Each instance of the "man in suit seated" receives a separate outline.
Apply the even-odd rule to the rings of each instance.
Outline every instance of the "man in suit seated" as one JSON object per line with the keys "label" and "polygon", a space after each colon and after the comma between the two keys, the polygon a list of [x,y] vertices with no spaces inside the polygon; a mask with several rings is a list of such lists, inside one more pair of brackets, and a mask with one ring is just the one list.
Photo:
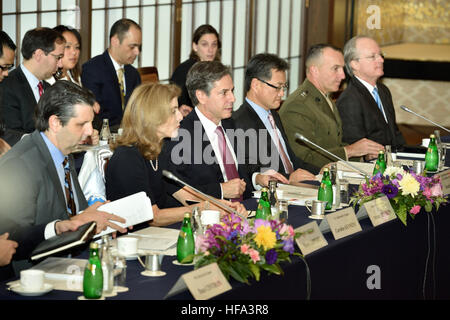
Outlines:
{"label": "man in suit seated", "polygon": [[365,36],[356,36],[349,40],[344,47],[344,53],[345,67],[350,77],[347,87],[338,99],[336,103],[342,120],[343,134],[343,142],[352,143],[361,139],[366,138],[374,141],[382,145],[390,145],[395,149],[401,148],[406,143],[396,124],[396,117],[391,94],[388,88],[378,80],[384,75],[383,66],[384,59],[377,42],[370,38]]}
{"label": "man in suit seated", "polygon": [[[127,231],[111,221],[118,221],[124,223],[124,219],[108,213],[96,210],[102,203],[96,203],[89,207],[79,184],[71,152],[77,145],[93,132],[92,125],[94,114],[92,106],[95,102],[94,96],[87,90],[67,81],[57,81],[52,87],[48,88],[41,98],[36,109],[36,129],[33,133],[22,138],[13,148],[0,158],[0,235],[8,231],[13,239],[22,238],[35,228],[39,231],[30,245],[30,249],[44,240],[61,232],[61,227],[72,229],[91,221],[96,221],[98,233],[109,226],[121,232]],[[30,266],[22,261],[17,264],[16,271]],[[61,224],[61,220],[69,221]]]}
{"label": "man in suit seated", "polygon": [[[235,124],[231,117],[235,98],[233,93],[234,87],[230,69],[217,61],[205,61],[196,63],[188,72],[186,84],[189,94],[195,108],[180,124],[179,136],[165,145],[163,151],[170,160],[165,169],[169,170],[182,180],[207,194],[217,198],[238,201],[251,197],[252,183],[248,169],[244,162],[238,162],[239,157],[243,152],[238,144],[233,144],[235,132]],[[269,176],[257,175],[256,182],[267,185]],[[170,186],[168,186],[169,194],[173,193]],[[180,186],[173,186],[174,189]]]}
{"label": "man in suit seated", "polygon": [[23,63],[9,74],[0,84],[0,92],[1,100],[0,115],[7,129],[17,130],[20,134],[31,133],[35,128],[33,117],[36,105],[44,91],[50,86],[45,80],[54,74],[61,65],[61,60],[64,54],[65,39],[60,33],[48,28],[37,28],[28,31],[23,38],[21,50],[23,58]]}
{"label": "man in suit seated", "polygon": [[345,78],[344,69],[344,59],[341,50],[327,44],[319,44],[311,47],[308,51],[306,58],[306,78],[302,85],[288,97],[280,111],[280,116],[290,144],[297,156],[306,162],[316,166],[321,167],[337,159],[311,145],[297,142],[295,133],[300,133],[311,141],[343,159],[365,156],[367,160],[376,158],[379,150],[383,150],[383,146],[366,138],[361,139],[349,145],[342,141],[342,122],[334,102],[329,97],[330,93],[338,91],[341,81]]}
{"label": "man in suit seated", "polygon": [[137,70],[131,65],[140,53],[141,49],[142,38],[141,27],[136,23],[129,19],[122,19],[115,22],[111,28],[110,33],[110,44],[108,48],[104,53],[93,58],[83,64],[81,78],[82,84],[93,92],[100,107],[100,112],[95,118],[94,127],[100,130],[103,119],[109,119],[109,124],[112,131],[117,131],[120,125],[122,118],[124,109],[134,89],[141,83],[141,78]]}
{"label": "man in suit seated", "polygon": [[[9,71],[14,67],[14,63],[16,46],[9,36],[3,31],[0,31],[0,83],[9,75]],[[21,136],[20,132],[8,128],[7,129],[0,116],[0,156],[8,150],[9,150],[11,145],[13,145],[19,140]],[[2,99],[0,91],[0,108]]]}
{"label": "man in suit seated", "polygon": [[297,182],[305,180],[314,180],[315,176],[311,172],[318,173],[318,168],[304,162],[295,155],[289,144],[277,110],[280,106],[282,98],[287,90],[286,71],[289,67],[287,62],[272,54],[258,54],[251,58],[247,65],[245,76],[245,87],[247,94],[244,102],[237,111],[232,114],[237,127],[254,134],[245,140],[245,160],[248,165],[253,167],[256,172],[266,168],[270,168],[280,172],[288,178],[290,182]]}

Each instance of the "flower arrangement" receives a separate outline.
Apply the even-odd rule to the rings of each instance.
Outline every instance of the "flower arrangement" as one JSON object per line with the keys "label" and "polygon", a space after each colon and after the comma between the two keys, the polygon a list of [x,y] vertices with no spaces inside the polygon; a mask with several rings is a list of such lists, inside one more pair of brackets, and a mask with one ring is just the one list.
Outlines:
{"label": "flower arrangement", "polygon": [[372,200],[381,196],[386,195],[399,219],[406,225],[407,223],[407,216],[408,214],[413,218],[423,207],[426,212],[431,212],[433,206],[438,210],[440,205],[447,202],[447,198],[443,195],[440,177],[436,175],[429,177],[417,174],[413,171],[408,172],[398,167],[387,167],[383,175],[379,173],[369,179],[366,179],[366,183],[361,184],[358,190],[351,199],[350,203],[361,205],[366,202]]}
{"label": "flower arrangement", "polygon": [[197,257],[195,265],[196,269],[209,264],[216,262],[227,279],[231,277],[241,282],[249,284],[248,279],[253,277],[259,282],[261,269],[265,270],[270,273],[281,275],[283,271],[279,263],[283,261],[290,261],[290,255],[301,255],[298,253],[294,253],[294,239],[300,235],[300,233],[295,233],[293,227],[277,220],[264,220],[260,219],[248,220],[243,220],[237,215],[232,214],[222,217],[220,224],[215,224],[207,228],[203,235],[197,236],[196,241]]}

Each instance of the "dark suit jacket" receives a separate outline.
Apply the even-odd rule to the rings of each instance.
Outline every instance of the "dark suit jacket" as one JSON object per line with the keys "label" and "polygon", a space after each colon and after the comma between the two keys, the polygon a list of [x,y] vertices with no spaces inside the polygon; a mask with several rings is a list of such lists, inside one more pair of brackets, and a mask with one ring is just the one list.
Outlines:
{"label": "dark suit jacket", "polygon": [[[190,184],[201,191],[211,196],[218,198],[222,197],[220,183],[224,182],[223,176],[210,142],[195,110],[185,117],[180,124],[179,140],[172,140],[167,142],[163,148],[164,157],[171,160],[164,164],[165,169],[170,171],[186,183]],[[245,180],[246,184],[246,189],[243,195],[244,199],[252,197],[252,185],[247,166],[238,162],[238,171],[240,178]],[[235,122],[231,119],[226,119],[221,122],[230,142],[234,140],[226,130],[235,130]],[[172,194],[180,188],[179,184],[169,182],[168,189],[168,194]],[[236,156],[241,152],[237,150],[235,144],[234,149]],[[213,160],[209,163],[206,161]]]}
{"label": "dark suit jacket", "polygon": [[[34,114],[37,103],[32,90],[25,76],[20,67],[16,67],[0,84],[0,94],[1,98],[0,117],[7,128],[15,130],[22,134],[26,133],[30,133],[35,130]],[[43,81],[44,90],[51,86],[47,82]]]}
{"label": "dark suit jacket", "polygon": [[[261,171],[261,168],[267,168],[269,167],[283,174],[288,177],[285,171],[279,152],[265,126],[258,115],[246,100],[245,100],[238,110],[234,112],[232,117],[235,122],[236,127],[244,130],[255,129],[256,133],[257,141],[250,141],[250,139],[245,139],[245,163],[251,167],[252,173],[254,172]],[[289,142],[277,111],[272,111],[273,118],[277,127],[280,131],[283,139],[286,145],[288,155],[293,165],[294,170],[301,168],[309,171],[315,174],[319,173],[319,168],[304,162],[295,155],[289,144]],[[261,155],[268,158],[266,160],[272,159],[271,163],[263,163],[264,159],[261,159]],[[259,138],[263,138],[262,133],[264,133],[266,138],[263,141]]]}
{"label": "dark suit jacket", "polygon": [[342,120],[343,134],[343,141],[351,144],[363,138],[369,139],[384,145],[391,145],[394,150],[404,145],[405,141],[397,126],[394,107],[391,94],[388,88],[380,82],[377,83],[378,90],[388,122],[386,122],[372,95],[362,83],[353,76],[349,81],[348,86],[340,96],[336,103]]}
{"label": "dark suit jacket", "polygon": [[[100,113],[95,118],[94,123],[94,127],[98,129],[101,127],[102,119],[108,118],[110,126],[116,126],[120,125],[123,116],[122,105],[120,94],[120,89],[117,74],[111,59],[107,50],[104,53],[93,58],[83,64],[81,79],[83,86],[91,90],[94,94],[98,103],[100,104]],[[124,104],[126,105],[134,89],[141,83],[141,79],[137,70],[131,65],[124,65],[125,75],[125,82],[126,92]]]}
{"label": "dark suit jacket", "polygon": [[[52,221],[68,219],[65,197],[57,172],[49,151],[39,132],[35,130],[33,133],[25,137],[20,141],[0,159],[0,234],[10,232],[12,239],[23,239],[28,233],[31,226],[44,225]],[[78,210],[83,210],[87,207],[87,203],[78,181],[73,157],[69,156],[71,174],[78,201]],[[43,238],[36,240],[38,244]]]}

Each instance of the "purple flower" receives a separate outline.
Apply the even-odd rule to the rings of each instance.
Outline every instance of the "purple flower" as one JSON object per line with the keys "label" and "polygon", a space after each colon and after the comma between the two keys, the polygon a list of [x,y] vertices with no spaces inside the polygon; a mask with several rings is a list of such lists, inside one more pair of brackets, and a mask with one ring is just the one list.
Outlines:
{"label": "purple flower", "polygon": [[262,219],[255,219],[254,224],[254,230],[256,231],[260,226],[264,226],[272,228],[271,225],[270,221],[269,221]]}
{"label": "purple flower", "polygon": [[393,185],[387,184],[382,187],[381,192],[387,196],[390,199],[394,198],[398,193],[398,189],[397,187]]}
{"label": "purple flower", "polygon": [[283,250],[292,254],[294,251],[294,243],[293,239],[289,239],[284,241],[283,242]]}
{"label": "purple flower", "polygon": [[266,263],[270,265],[274,264],[277,261],[278,255],[275,249],[270,249],[266,254]]}

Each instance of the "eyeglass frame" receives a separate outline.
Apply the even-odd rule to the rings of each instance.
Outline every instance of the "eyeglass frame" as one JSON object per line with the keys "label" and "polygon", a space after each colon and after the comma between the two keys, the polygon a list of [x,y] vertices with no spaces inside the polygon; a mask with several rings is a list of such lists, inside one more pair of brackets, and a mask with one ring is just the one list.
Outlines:
{"label": "eyeglass frame", "polygon": [[61,60],[62,58],[63,60],[64,54],[60,55],[56,55],[50,52],[51,53],[47,53],[49,54],[55,58],[57,62]]}
{"label": "eyeglass frame", "polygon": [[378,53],[371,55],[371,56],[355,58],[354,60],[367,59],[371,60],[369,61],[374,61],[379,57],[380,57],[384,60],[385,59],[385,55],[382,53]]}
{"label": "eyeglass frame", "polygon": [[264,83],[270,87],[276,89],[278,93],[279,92],[282,90],[286,93],[289,87],[288,83],[283,84],[285,85],[279,86],[278,87],[272,84],[271,84],[264,80],[257,78],[256,79]]}
{"label": "eyeglass frame", "polygon": [[9,71],[10,71],[14,68],[14,64],[9,64],[11,65],[0,65],[0,68],[2,72]]}

